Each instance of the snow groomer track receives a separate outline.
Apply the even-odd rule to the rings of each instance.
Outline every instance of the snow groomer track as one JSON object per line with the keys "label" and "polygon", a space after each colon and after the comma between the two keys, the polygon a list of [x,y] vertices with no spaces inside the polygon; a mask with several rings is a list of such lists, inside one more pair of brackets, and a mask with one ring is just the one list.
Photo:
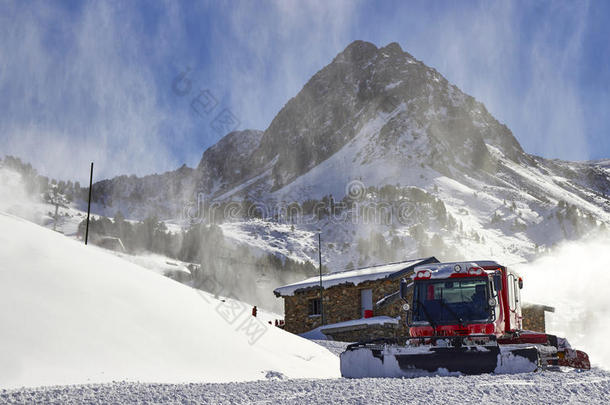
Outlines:
{"label": "snow groomer track", "polygon": [[610,373],[596,368],[588,371],[539,372],[514,375],[486,375],[455,377],[424,377],[408,379],[392,378],[367,379],[289,380],[275,380],[252,382],[216,384],[159,384],[117,383],[102,385],[87,385],[0,391],[0,404],[37,403],[55,404],[78,403],[98,404],[107,403],[182,403],[236,404],[247,403],[259,404],[292,403],[316,404],[443,403],[463,403],[559,404],[574,403],[600,404],[610,402]]}

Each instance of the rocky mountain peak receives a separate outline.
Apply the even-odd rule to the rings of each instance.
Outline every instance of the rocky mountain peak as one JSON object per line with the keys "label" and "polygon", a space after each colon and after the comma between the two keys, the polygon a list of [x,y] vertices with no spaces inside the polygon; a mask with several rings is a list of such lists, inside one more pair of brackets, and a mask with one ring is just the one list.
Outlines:
{"label": "rocky mountain peak", "polygon": [[[365,41],[355,41],[312,77],[295,97],[289,100],[264,131],[247,130],[231,132],[205,152],[197,169],[183,167],[175,171],[141,178],[123,176],[94,185],[94,201],[113,215],[119,210],[131,218],[144,218],[152,213],[157,217],[176,218],[198,212],[200,201],[223,208],[230,236],[241,242],[279,255],[295,253],[295,258],[311,257],[314,232],[321,228],[326,242],[325,252],[334,262],[335,267],[397,260],[394,255],[419,257],[431,254],[457,258],[464,254],[498,256],[510,263],[539,252],[547,246],[610,223],[610,171],[606,162],[592,163],[561,162],[527,155],[508,129],[489,113],[484,105],[462,91],[437,72],[392,43],[380,48]],[[236,213],[229,207],[278,207],[284,203],[301,208],[303,214],[319,221],[287,224],[288,218],[274,211],[261,220],[261,211]],[[348,202],[347,207],[356,200],[355,208],[384,208],[370,221],[357,217],[363,213],[345,208],[338,219],[328,217],[335,202]],[[314,213],[314,204],[321,203],[329,210]]]}
{"label": "rocky mountain peak", "polygon": [[392,54],[399,54],[404,53],[402,49],[398,43],[397,42],[393,42],[389,44],[382,48],[381,47],[382,50]]}
{"label": "rocky mountain peak", "polygon": [[374,57],[378,50],[377,46],[369,42],[364,41],[360,40],[356,40],[350,44],[340,53],[336,56],[332,63],[338,63],[342,62],[353,63],[368,60],[373,57]]}
{"label": "rocky mountain peak", "polygon": [[263,135],[263,131],[253,130],[245,130],[241,131],[234,131],[226,135],[217,143],[205,151],[199,164],[197,170],[196,184],[201,191],[211,192],[216,179],[222,179],[223,184],[232,184],[257,173],[258,166],[252,164],[251,158],[252,152],[258,149]]}
{"label": "rocky mountain peak", "polygon": [[[452,85],[440,74],[403,51],[398,43],[391,43],[381,48],[365,41],[354,41],[329,64],[314,75],[297,95],[286,104],[265,132],[261,141],[261,150],[257,155],[259,162],[278,160],[273,168],[274,189],[279,189],[331,156],[356,137],[366,124],[382,115],[387,122],[381,129],[380,146],[393,153],[401,138],[412,139],[414,134],[424,136],[427,140],[428,153],[425,160],[435,162],[437,170],[445,170],[456,162],[468,162],[478,169],[491,167],[486,143],[502,149],[510,158],[517,159],[524,153],[518,143],[507,128],[496,121],[481,104]],[[408,155],[409,144],[403,152]],[[463,151],[456,155],[455,150]],[[455,159],[447,158],[454,155]]]}
{"label": "rocky mountain peak", "polygon": [[[478,169],[492,168],[487,144],[497,147],[512,159],[520,159],[523,154],[521,147],[506,127],[496,121],[487,111],[484,106],[449,83],[440,73],[417,60],[394,42],[380,48],[369,42],[358,40],[350,44],[307,82],[299,93],[287,102],[265,131],[243,131],[231,133],[205,152],[199,165],[199,183],[206,192],[231,187],[271,169],[273,191],[281,188],[335,154],[349,142],[353,140],[372,122],[383,121],[375,140],[377,156],[392,155],[399,159],[415,154],[439,171],[448,173],[449,167],[459,164]],[[254,133],[256,141],[250,142]],[[232,158],[236,153],[240,159]]]}
{"label": "rocky mountain peak", "polygon": [[[354,41],[335,57],[332,62],[313,75],[296,96],[289,100],[272,121],[266,131],[248,130],[231,132],[205,151],[198,166],[180,188],[184,196],[192,188],[213,198],[228,198],[235,192],[250,194],[253,190],[260,196],[280,190],[334,156],[349,145],[351,149],[341,159],[351,162],[340,170],[348,174],[358,172],[360,167],[375,165],[380,172],[389,164],[400,173],[424,165],[447,176],[496,170],[489,147],[493,146],[510,159],[517,161],[528,158],[508,128],[500,123],[486,110],[485,106],[450,83],[438,72],[407,53],[395,42],[380,48],[367,41]],[[378,180],[362,178],[372,183]]]}

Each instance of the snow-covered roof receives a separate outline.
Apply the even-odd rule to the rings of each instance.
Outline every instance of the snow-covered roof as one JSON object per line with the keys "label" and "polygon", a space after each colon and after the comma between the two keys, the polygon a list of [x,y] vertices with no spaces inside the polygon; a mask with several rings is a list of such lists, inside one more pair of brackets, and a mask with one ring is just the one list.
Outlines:
{"label": "snow-covered roof", "polygon": [[[416,266],[428,263],[438,263],[437,259],[433,257],[419,259],[406,261],[344,271],[327,274],[322,276],[322,285],[324,289],[338,285],[351,283],[357,285],[363,282],[387,278],[394,278],[405,274],[413,270]],[[311,288],[318,288],[320,284],[320,276],[315,276],[299,282],[286,285],[275,289],[274,292],[276,296],[290,296],[299,291]]]}
{"label": "snow-covered roof", "polygon": [[555,312],[555,307],[549,306],[543,304],[528,302],[522,302],[522,308],[534,308],[541,309],[547,312]]}

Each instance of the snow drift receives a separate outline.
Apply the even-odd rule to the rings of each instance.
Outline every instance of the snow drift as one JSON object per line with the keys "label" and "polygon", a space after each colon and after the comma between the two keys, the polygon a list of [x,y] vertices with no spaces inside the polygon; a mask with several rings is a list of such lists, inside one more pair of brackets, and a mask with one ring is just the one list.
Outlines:
{"label": "snow drift", "polygon": [[220,382],[253,380],[279,376],[316,378],[339,377],[338,358],[321,346],[262,322],[253,325],[249,306],[234,300],[221,301],[125,261],[96,247],[88,246],[11,215],[0,213],[0,325],[0,387],[8,387],[105,382],[116,380],[155,382]]}
{"label": "snow drift", "polygon": [[553,252],[530,263],[517,266],[516,270],[524,276],[523,296],[526,301],[550,305],[556,308],[555,313],[547,314],[547,331],[567,338],[572,347],[588,352],[592,365],[610,369],[610,346],[608,339],[610,332],[608,313],[610,313],[610,295],[607,291],[610,284],[610,235],[604,234],[594,238],[571,242],[566,242],[558,246]]}
{"label": "snow drift", "polygon": [[35,222],[40,222],[40,214],[33,208],[38,202],[37,198],[27,193],[24,183],[22,175],[13,170],[0,166],[0,212],[7,212]]}

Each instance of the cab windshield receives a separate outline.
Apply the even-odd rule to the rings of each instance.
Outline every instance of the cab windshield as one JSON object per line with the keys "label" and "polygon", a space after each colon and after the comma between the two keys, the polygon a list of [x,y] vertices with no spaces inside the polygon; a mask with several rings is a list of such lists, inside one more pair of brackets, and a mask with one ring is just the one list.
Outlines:
{"label": "cab windshield", "polygon": [[415,283],[413,306],[413,322],[434,324],[449,323],[471,323],[475,321],[484,322],[490,319],[492,309],[489,307],[488,278],[464,278],[463,279],[419,281]]}

